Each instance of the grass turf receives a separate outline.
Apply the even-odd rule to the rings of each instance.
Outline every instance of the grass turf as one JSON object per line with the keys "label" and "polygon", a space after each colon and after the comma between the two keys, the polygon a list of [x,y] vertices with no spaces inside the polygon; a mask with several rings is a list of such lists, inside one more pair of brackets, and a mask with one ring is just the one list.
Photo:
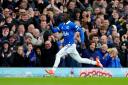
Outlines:
{"label": "grass turf", "polygon": [[126,85],[128,84],[127,81],[128,83],[128,78],[56,78],[52,77],[54,78],[47,77],[49,78],[45,77],[47,78],[0,78],[0,85]]}

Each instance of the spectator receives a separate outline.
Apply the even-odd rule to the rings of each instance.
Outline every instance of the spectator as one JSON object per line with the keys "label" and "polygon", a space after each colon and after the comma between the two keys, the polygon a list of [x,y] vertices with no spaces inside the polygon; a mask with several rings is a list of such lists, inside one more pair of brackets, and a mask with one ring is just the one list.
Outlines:
{"label": "spectator", "polygon": [[128,56],[128,49],[127,51],[128,47],[128,42],[127,41],[123,41],[120,46],[120,47],[119,51],[118,49],[120,62],[122,66],[123,67],[127,67],[128,63],[127,65],[128,59],[127,54]]}
{"label": "spectator", "polygon": [[0,50],[0,66],[5,67],[11,67],[13,60],[12,56],[12,52],[10,48],[9,43],[7,40],[4,40],[2,46],[2,48]]}
{"label": "spectator", "polygon": [[100,41],[101,44],[107,44],[107,36],[106,35],[102,35]]}
{"label": "spectator", "polygon": [[9,36],[9,27],[6,25],[5,24],[2,28],[2,36],[0,37],[1,39],[1,41],[8,40]]}
{"label": "spectator", "polygon": [[26,48],[27,50],[27,45],[30,43],[32,43],[32,37],[29,35],[25,35],[24,40],[23,46],[25,50]]}
{"label": "spectator", "polygon": [[[46,42],[45,40],[44,46],[42,50],[42,59],[43,67],[52,67],[55,61],[55,56],[58,51],[57,48],[58,48],[56,43],[51,43],[51,41],[47,40]],[[50,61],[50,62],[49,63],[49,61]]]}
{"label": "spectator", "polygon": [[5,8],[10,8],[11,10],[15,10],[14,9],[16,6],[16,4],[14,0],[3,0],[3,2],[2,7]]}
{"label": "spectator", "polygon": [[27,9],[29,6],[28,0],[19,0],[17,3],[18,8]]}
{"label": "spectator", "polygon": [[96,45],[96,49],[97,49],[101,48],[101,44],[100,44],[98,35],[92,35],[92,39],[91,37],[90,40],[94,41]]}
{"label": "spectator", "polygon": [[106,35],[107,33],[107,29],[104,25],[100,27],[99,30],[100,34],[99,32],[99,35],[103,36],[101,35]]}
{"label": "spectator", "polygon": [[91,9],[89,10],[93,11],[93,9],[91,5],[89,0],[84,0],[84,4],[83,4],[86,10]]}
{"label": "spectator", "polygon": [[[83,58],[87,58],[92,60],[96,60],[97,55],[98,56],[96,52],[96,46],[95,48],[96,44],[94,42],[90,42],[89,48],[84,50],[83,49],[82,56]],[[83,64],[82,65],[84,68],[85,66],[88,67],[95,67],[93,65]]]}
{"label": "spectator", "polygon": [[35,49],[37,58],[37,66],[39,67],[43,66],[43,56],[42,58],[43,54],[42,56],[41,46],[37,46]]}
{"label": "spectator", "polygon": [[43,13],[43,11],[46,7],[46,6],[49,4],[43,1],[45,0],[35,0],[35,7],[40,11],[38,12]]}
{"label": "spectator", "polygon": [[108,47],[107,44],[103,44],[99,50],[97,52],[99,58],[101,62],[104,67],[108,67],[110,63],[111,59],[110,55],[107,51]]}
{"label": "spectator", "polygon": [[27,31],[28,32],[32,34],[35,28],[34,24],[29,24]]}
{"label": "spectator", "polygon": [[23,46],[17,46],[16,52],[14,52],[12,56],[13,56],[13,61],[12,66],[15,67],[26,67],[29,62],[26,56],[25,55]]}
{"label": "spectator", "polygon": [[117,34],[117,36],[113,38],[113,47],[116,47],[118,51],[120,48],[120,38]]}
{"label": "spectator", "polygon": [[37,29],[34,29],[33,32],[32,44],[34,45],[41,46],[43,41],[42,38],[44,37],[39,33],[41,32]]}
{"label": "spectator", "polygon": [[37,63],[37,59],[38,60],[34,49],[32,43],[30,43],[27,45],[27,49],[25,50],[25,54],[27,58],[29,61],[29,62],[28,66],[31,67],[36,67]]}
{"label": "spectator", "polygon": [[3,11],[3,15],[5,18],[9,16],[10,16],[10,10],[7,8],[6,7]]}
{"label": "spectator", "polygon": [[106,0],[95,0],[93,3],[93,8],[99,7],[106,8],[107,7],[107,3]]}
{"label": "spectator", "polygon": [[25,31],[25,27],[22,23],[21,25],[18,25],[18,28],[16,34],[17,32],[16,37],[17,35],[17,41],[21,44],[23,45],[24,41],[24,37],[25,33],[26,29]]}
{"label": "spectator", "polygon": [[18,43],[16,35],[13,35],[9,36],[9,42],[11,50],[11,51],[15,52],[16,51],[16,47]]}
{"label": "spectator", "polygon": [[81,18],[81,10],[78,8],[76,8],[75,11],[75,15],[74,20],[79,20],[80,22]]}
{"label": "spectator", "polygon": [[75,14],[75,10],[76,2],[74,1],[69,1],[67,5],[67,11],[70,16],[71,20],[74,20]]}
{"label": "spectator", "polygon": [[[25,29],[27,29],[28,25],[33,23],[32,17],[31,19],[30,17],[27,13],[23,13],[20,18],[19,21],[19,23],[24,25],[25,27]],[[28,30],[26,30],[26,31],[27,31]]]}
{"label": "spectator", "polygon": [[40,13],[36,8],[34,11],[34,15],[33,19],[34,21],[33,22],[36,28],[39,28],[40,22]]}
{"label": "spectator", "polygon": [[110,53],[111,59],[110,64],[107,66],[112,67],[116,68],[121,67],[120,60],[118,56],[118,50],[116,48],[112,48],[109,53]]}
{"label": "spectator", "polygon": [[93,28],[91,24],[92,24],[91,21],[91,17],[90,13],[89,15],[87,11],[83,10],[82,12],[82,16],[81,23],[84,28],[89,30],[89,31]]}
{"label": "spectator", "polygon": [[117,10],[113,10],[112,15],[111,26],[112,24],[116,25],[117,29],[118,32],[120,29],[122,29],[122,27],[119,22],[119,18],[120,16],[118,11]]}

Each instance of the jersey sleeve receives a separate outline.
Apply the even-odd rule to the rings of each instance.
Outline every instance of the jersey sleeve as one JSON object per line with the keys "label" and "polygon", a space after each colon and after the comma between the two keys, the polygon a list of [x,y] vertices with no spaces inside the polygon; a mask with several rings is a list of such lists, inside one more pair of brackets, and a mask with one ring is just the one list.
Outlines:
{"label": "jersey sleeve", "polygon": [[50,28],[54,34],[55,33],[61,31],[60,29],[61,27],[61,23],[58,27],[54,28],[53,25],[50,25]]}
{"label": "jersey sleeve", "polygon": [[83,32],[82,27],[79,26],[74,23],[72,23],[72,28],[73,26],[74,30],[80,32],[81,43],[85,44],[84,43],[84,30]]}

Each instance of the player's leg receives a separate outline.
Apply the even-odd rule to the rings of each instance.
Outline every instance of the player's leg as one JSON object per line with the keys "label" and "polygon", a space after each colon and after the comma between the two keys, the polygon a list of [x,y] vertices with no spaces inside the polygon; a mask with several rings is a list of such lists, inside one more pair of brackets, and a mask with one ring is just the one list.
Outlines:
{"label": "player's leg", "polygon": [[98,58],[96,58],[96,61],[91,60],[87,58],[81,58],[78,52],[74,53],[71,53],[70,56],[78,62],[81,63],[83,63],[95,65],[101,67],[103,67]]}
{"label": "player's leg", "polygon": [[58,66],[60,63],[60,59],[66,55],[68,54],[64,51],[64,49],[60,50],[56,55],[56,57],[55,62],[52,69],[55,71]]}
{"label": "player's leg", "polygon": [[87,58],[81,58],[81,57],[76,49],[76,48],[75,44],[74,46],[71,47],[73,48],[69,49],[73,51],[69,51],[72,53],[69,53],[70,56],[78,62],[81,63],[83,63],[95,65],[102,67],[102,65],[99,60],[100,59],[96,58],[96,61],[91,60]]}
{"label": "player's leg", "polygon": [[91,60],[87,58],[81,58],[78,52],[74,52],[76,53],[70,53],[69,55],[75,60],[80,63],[84,63],[89,64],[96,65],[96,61]]}
{"label": "player's leg", "polygon": [[45,71],[49,74],[54,74],[54,73],[60,62],[60,59],[64,56],[68,54],[65,52],[65,48],[66,49],[68,48],[66,46],[62,48],[56,55],[55,63],[54,64],[52,69],[51,70],[47,70]]}

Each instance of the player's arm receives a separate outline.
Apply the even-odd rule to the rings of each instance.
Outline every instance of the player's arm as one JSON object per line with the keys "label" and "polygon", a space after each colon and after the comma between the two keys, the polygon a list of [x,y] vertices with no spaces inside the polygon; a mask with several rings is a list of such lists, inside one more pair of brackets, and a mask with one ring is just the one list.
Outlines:
{"label": "player's arm", "polygon": [[59,32],[60,30],[60,24],[58,27],[54,28],[52,24],[50,24],[50,29],[51,29],[53,33]]}
{"label": "player's arm", "polygon": [[81,27],[80,27],[76,25],[75,26],[76,32],[77,30],[80,34],[81,42],[84,46],[84,33]]}

